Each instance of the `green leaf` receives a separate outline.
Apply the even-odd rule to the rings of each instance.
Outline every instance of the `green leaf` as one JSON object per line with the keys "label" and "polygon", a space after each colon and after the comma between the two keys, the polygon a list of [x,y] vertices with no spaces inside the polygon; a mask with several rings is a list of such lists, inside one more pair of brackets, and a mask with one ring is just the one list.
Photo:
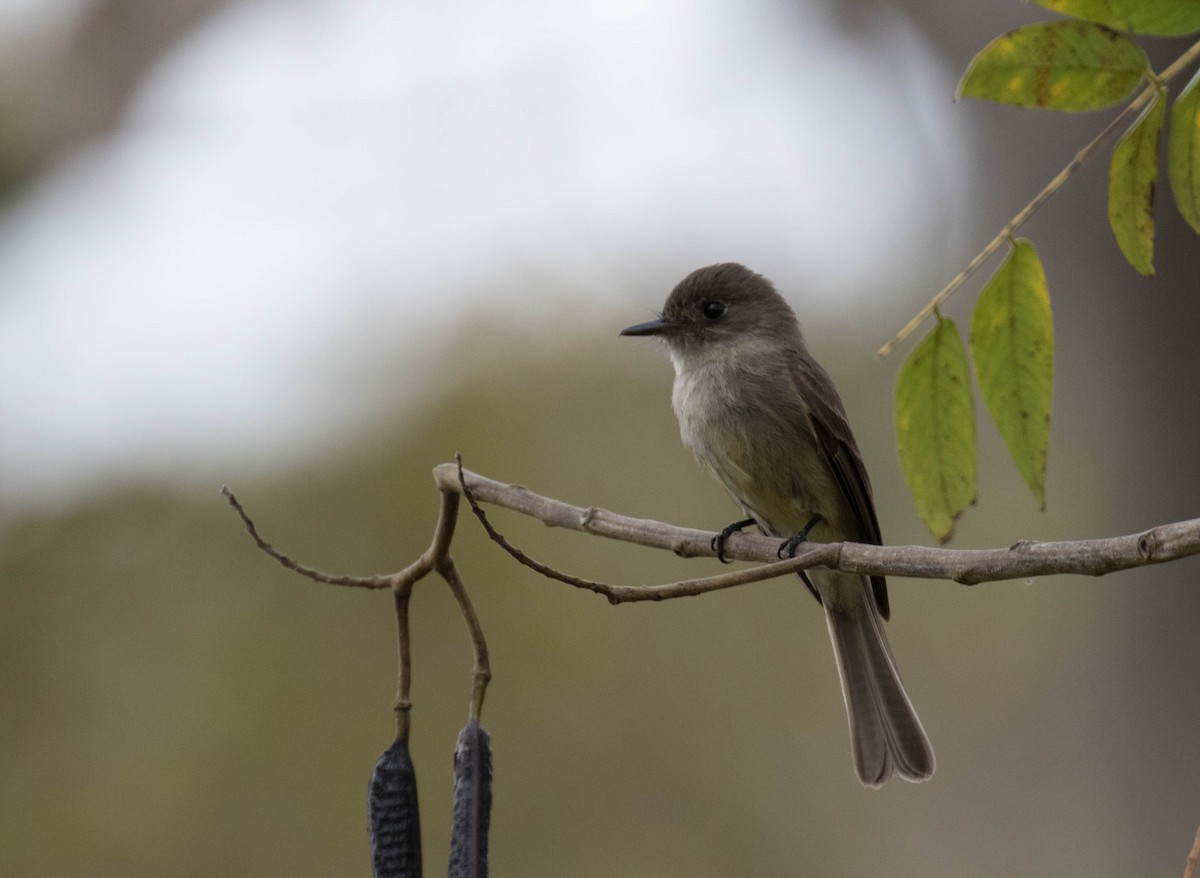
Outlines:
{"label": "green leaf", "polygon": [[1200,31],[1200,0],[1032,0],[1043,7],[1079,18],[1095,21],[1113,28],[1147,35],[1170,36],[1180,36]]}
{"label": "green leaf", "polygon": [[965,350],[955,324],[950,319],[939,319],[936,327],[914,350],[901,369],[896,390],[896,429],[901,466],[921,517],[938,542],[946,542],[952,535],[957,516],[976,498],[976,449],[974,412]]}
{"label": "green leaf", "polygon": [[1179,211],[1195,231],[1200,235],[1200,69],[1176,100],[1172,109],[1171,123],[1168,141],[1168,170],[1170,183]]}
{"label": "green leaf", "polygon": [[1121,34],[1102,26],[1085,21],[1063,20],[1026,26],[996,38],[975,56],[959,85],[959,95],[1024,106],[1069,111],[1095,110],[1121,102],[1132,94],[1148,70],[1148,62],[1142,49]]}
{"label": "green leaf", "polygon": [[1158,163],[1158,141],[1165,114],[1165,95],[1160,92],[1124,134],[1114,149],[1109,171],[1108,212],[1110,225],[1122,252],[1136,271],[1147,276],[1154,275],[1153,256],[1155,226],[1153,209]]}
{"label": "green leaf", "polygon": [[1045,509],[1045,478],[1053,379],[1053,322],[1046,278],[1034,244],[1022,238],[1015,246],[978,298],[973,315],[970,340],[973,361],[985,403],[1018,468],[1041,508]]}

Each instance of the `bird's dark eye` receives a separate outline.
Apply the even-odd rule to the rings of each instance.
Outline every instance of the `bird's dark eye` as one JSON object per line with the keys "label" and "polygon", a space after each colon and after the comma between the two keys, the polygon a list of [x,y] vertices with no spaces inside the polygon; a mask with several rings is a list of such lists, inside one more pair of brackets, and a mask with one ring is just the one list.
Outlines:
{"label": "bird's dark eye", "polygon": [[723,303],[715,301],[710,301],[702,304],[702,312],[704,317],[710,321],[714,321],[720,318],[724,314],[726,307]]}

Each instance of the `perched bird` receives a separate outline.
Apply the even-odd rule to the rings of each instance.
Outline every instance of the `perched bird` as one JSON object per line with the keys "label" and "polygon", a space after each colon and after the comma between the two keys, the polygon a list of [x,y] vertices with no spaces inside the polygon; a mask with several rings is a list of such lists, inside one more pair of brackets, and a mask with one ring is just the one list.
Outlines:
{"label": "perched bird", "polygon": [[[870,483],[838,393],[824,369],[808,353],[794,312],[766,278],[734,262],[703,267],[687,276],[670,293],[659,318],[623,329],[622,336],[655,336],[664,342],[676,372],[672,400],[683,440],[705,470],[722,483],[748,518],[726,527],[712,542],[721,560],[724,541],[735,531],[754,523],[765,534],[786,539],[779,551],[790,554],[802,539],[882,543]],[[885,579],[816,568],[800,575],[824,608],[848,714],[855,768],[862,784],[878,788],[894,773],[909,781],[926,781],[936,766],[931,746],[903,686],[883,627],[889,611]]]}

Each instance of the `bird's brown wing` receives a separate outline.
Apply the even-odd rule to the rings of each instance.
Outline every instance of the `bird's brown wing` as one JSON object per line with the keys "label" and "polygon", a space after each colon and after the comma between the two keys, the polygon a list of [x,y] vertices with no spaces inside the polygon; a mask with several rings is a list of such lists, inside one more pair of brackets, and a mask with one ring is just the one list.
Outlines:
{"label": "bird's brown wing", "polygon": [[[793,379],[810,412],[814,432],[820,448],[854,515],[858,531],[857,540],[864,543],[882,545],[882,538],[873,500],[871,485],[841,401],[828,375],[820,365],[806,355],[794,366]],[[890,615],[885,576],[871,576],[872,591],[880,614],[885,621]]]}

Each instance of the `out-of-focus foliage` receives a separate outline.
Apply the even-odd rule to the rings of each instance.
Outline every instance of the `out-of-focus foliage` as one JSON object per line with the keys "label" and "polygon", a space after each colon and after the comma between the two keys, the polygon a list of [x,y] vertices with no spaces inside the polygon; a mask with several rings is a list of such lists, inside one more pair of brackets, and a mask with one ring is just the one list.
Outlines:
{"label": "out-of-focus foliage", "polygon": [[17,195],[61,154],[116,123],[146,72],[195,27],[232,0],[92,0],[80,4],[76,16],[62,32],[16,35],[0,33],[0,204]]}

